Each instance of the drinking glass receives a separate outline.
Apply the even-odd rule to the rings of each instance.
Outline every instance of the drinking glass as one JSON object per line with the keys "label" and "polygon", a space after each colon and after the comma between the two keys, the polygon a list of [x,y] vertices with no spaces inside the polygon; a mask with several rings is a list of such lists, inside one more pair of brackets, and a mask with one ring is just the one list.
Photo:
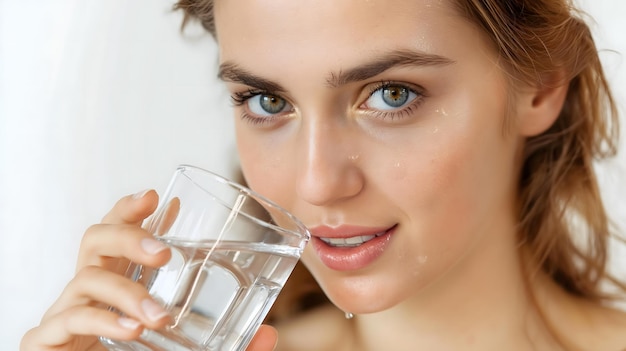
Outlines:
{"label": "drinking glass", "polygon": [[155,212],[143,225],[153,235],[171,248],[172,256],[169,262],[158,269],[135,264],[130,264],[126,276],[145,286],[151,295],[171,314],[171,324],[159,330],[145,329],[138,340],[122,341],[101,337],[100,341],[110,350],[121,351],[165,350],[170,351],[225,351],[244,350],[257,330],[293,269],[310,237],[308,230],[298,219],[271,201],[249,189],[208,171],[188,165],[181,165],[177,169]]}

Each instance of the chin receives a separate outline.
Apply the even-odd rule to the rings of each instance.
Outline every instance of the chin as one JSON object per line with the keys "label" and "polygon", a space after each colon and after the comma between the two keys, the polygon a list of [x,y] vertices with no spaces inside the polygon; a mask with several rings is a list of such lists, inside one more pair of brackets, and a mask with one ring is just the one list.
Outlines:
{"label": "chin", "polygon": [[386,310],[395,306],[409,296],[405,296],[408,289],[390,288],[390,285],[377,280],[369,276],[362,276],[358,277],[347,277],[336,279],[329,281],[320,281],[320,285],[331,302],[341,310],[358,314],[363,314],[374,313]]}

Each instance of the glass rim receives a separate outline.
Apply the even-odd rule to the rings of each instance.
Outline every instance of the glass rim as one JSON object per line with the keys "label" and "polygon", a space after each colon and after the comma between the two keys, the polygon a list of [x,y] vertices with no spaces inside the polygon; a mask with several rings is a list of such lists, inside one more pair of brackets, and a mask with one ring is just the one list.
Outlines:
{"label": "glass rim", "polygon": [[[262,202],[277,210],[284,215],[296,226],[299,231],[282,227],[269,221],[258,218],[250,214],[243,212],[242,213],[251,220],[271,229],[287,232],[293,235],[306,240],[310,240],[311,235],[307,227],[295,216],[278,204],[248,187],[231,180],[221,175],[198,166],[187,164],[179,164],[176,169],[176,172],[179,172],[184,175],[186,170],[193,171],[209,176],[221,183],[225,184],[242,192],[254,198],[258,202]],[[203,188],[200,184],[194,182],[198,187]],[[206,189],[202,189],[209,193],[211,192]],[[215,195],[211,194],[214,198],[218,199]],[[225,206],[229,207],[231,206],[224,203]]]}

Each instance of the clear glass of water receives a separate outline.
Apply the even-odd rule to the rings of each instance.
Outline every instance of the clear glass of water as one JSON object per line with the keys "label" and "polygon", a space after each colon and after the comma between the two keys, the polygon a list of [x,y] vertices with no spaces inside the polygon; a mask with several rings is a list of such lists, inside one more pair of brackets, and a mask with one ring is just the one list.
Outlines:
{"label": "clear glass of water", "polygon": [[182,165],[176,171],[154,214],[143,225],[157,238],[171,247],[173,258],[165,265],[156,269],[134,264],[128,268],[127,276],[143,284],[154,298],[162,304],[171,316],[171,324],[160,330],[144,330],[139,340],[127,342],[103,338],[99,339],[109,350],[124,351],[166,350],[171,351],[225,351],[244,350],[263,320],[294,267],[310,237],[309,232],[298,219],[266,198],[244,187],[215,174],[192,166]]}

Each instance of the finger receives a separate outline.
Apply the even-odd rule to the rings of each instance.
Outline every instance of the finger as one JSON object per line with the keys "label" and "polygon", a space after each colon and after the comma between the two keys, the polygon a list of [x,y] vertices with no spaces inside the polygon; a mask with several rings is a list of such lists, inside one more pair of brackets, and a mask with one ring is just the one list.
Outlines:
{"label": "finger", "polygon": [[139,225],[146,218],[156,209],[158,202],[158,194],[153,190],[147,190],[121,198],[107,214],[102,218],[102,223],[113,224],[119,224],[119,223]]}
{"label": "finger", "polygon": [[97,343],[96,336],[103,336],[109,338],[121,340],[129,340],[137,338],[140,334],[144,327],[140,322],[134,319],[126,317],[121,317],[114,312],[108,311],[85,305],[81,305],[64,311],[54,316],[39,326],[30,330],[24,335],[21,345],[21,350],[57,350],[56,346],[64,345],[75,340],[76,336],[95,336],[91,343]]}
{"label": "finger", "polygon": [[[125,258],[134,262],[152,267],[160,266],[167,262],[171,256],[168,246],[157,240],[147,231],[138,226],[127,224],[119,224],[115,225],[109,224],[98,224],[89,228],[84,235],[80,245],[77,267],[77,271],[88,265],[95,265],[104,267],[110,270],[115,270],[117,264],[117,260],[111,260],[111,258]],[[122,269],[128,265],[127,260],[123,265]]]}
{"label": "finger", "polygon": [[257,332],[248,346],[246,351],[269,351],[274,350],[277,343],[277,339],[278,335],[276,329],[270,326],[266,325],[261,325]]}
{"label": "finger", "polygon": [[169,314],[151,298],[146,289],[140,284],[96,266],[89,266],[81,270],[67,286],[57,301],[45,315],[44,320],[61,313],[65,310],[72,309],[83,305],[94,304],[112,306],[134,319],[151,328],[158,328],[164,326],[169,319]]}

